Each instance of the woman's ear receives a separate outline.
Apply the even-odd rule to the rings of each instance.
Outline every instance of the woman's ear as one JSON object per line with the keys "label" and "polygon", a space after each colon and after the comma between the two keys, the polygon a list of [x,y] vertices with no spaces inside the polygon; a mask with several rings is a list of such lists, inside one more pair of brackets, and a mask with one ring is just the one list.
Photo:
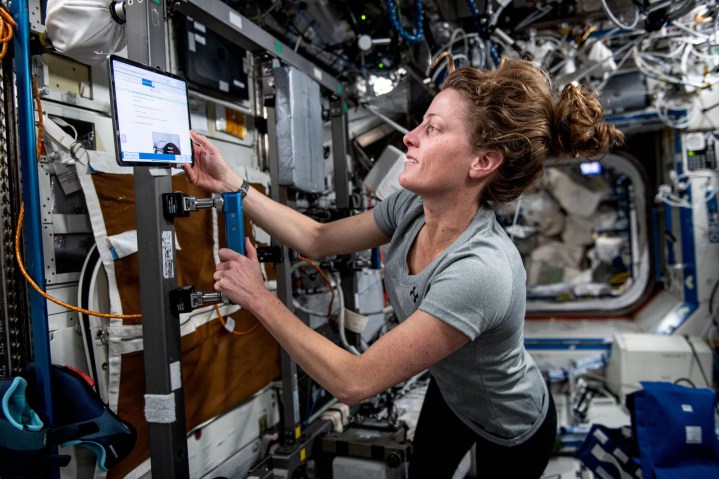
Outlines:
{"label": "woman's ear", "polygon": [[493,149],[481,150],[478,154],[474,156],[470,168],[470,178],[479,179],[490,175],[500,167],[504,159],[503,155],[499,150]]}

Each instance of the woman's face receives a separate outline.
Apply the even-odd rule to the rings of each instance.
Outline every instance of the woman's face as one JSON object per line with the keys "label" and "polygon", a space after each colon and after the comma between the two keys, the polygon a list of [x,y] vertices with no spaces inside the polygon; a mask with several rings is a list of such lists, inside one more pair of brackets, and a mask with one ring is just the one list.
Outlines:
{"label": "woman's face", "polygon": [[454,190],[466,183],[473,154],[469,145],[468,134],[464,118],[467,106],[465,101],[457,91],[452,89],[445,89],[435,96],[425,115],[422,123],[413,130],[405,135],[403,141],[407,148],[406,158],[403,170],[399,178],[400,185],[409,190],[419,194],[439,193],[448,190]]}

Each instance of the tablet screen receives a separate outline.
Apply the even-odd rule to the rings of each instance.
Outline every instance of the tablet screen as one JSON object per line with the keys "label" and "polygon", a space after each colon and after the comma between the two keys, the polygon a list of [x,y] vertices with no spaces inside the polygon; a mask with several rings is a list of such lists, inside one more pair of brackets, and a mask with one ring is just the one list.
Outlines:
{"label": "tablet screen", "polygon": [[110,60],[110,79],[117,160],[120,166],[179,167],[184,163],[192,163],[192,147],[189,134],[190,122],[188,91],[186,82],[179,77],[123,58],[112,56]]}

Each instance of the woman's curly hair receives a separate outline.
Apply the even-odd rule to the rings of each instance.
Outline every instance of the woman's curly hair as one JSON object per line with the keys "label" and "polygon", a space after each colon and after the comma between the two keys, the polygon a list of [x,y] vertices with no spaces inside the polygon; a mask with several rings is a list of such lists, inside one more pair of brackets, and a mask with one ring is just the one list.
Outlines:
{"label": "woman's curly hair", "polygon": [[529,60],[503,58],[496,70],[485,71],[470,67],[454,69],[452,55],[444,52],[435,63],[449,56],[450,72],[441,88],[458,91],[468,104],[465,111],[471,145],[475,149],[497,149],[505,159],[482,194],[483,201],[499,204],[513,201],[542,176],[545,160],[550,157],[572,156],[578,158],[591,158],[607,152],[611,146],[623,144],[623,134],[611,124],[604,123],[602,107],[596,95],[583,86],[569,84],[558,95],[549,74]]}

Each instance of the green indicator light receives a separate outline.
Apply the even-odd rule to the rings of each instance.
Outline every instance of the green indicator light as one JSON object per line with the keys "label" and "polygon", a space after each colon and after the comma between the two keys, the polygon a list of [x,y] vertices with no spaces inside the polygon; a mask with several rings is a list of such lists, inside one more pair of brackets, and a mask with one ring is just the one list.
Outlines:
{"label": "green indicator light", "polygon": [[276,42],[275,47],[275,49],[278,54],[281,53],[282,49],[282,46],[280,42]]}
{"label": "green indicator light", "polygon": [[346,112],[348,111],[348,104],[345,102],[343,102],[342,107],[343,107],[343,111]]}
{"label": "green indicator light", "polygon": [[338,93],[342,94],[343,88],[342,84],[338,84]]}
{"label": "green indicator light", "polygon": [[379,63],[378,66],[381,70],[382,69],[384,68],[384,63]]}
{"label": "green indicator light", "polygon": [[366,18],[366,15],[362,14],[361,17],[361,18],[363,21],[366,20],[367,16]]}
{"label": "green indicator light", "polygon": [[159,5],[161,4],[161,0],[153,0],[154,2],[155,3]]}
{"label": "green indicator light", "polygon": [[695,152],[694,154],[694,151],[688,151],[688,156],[694,156]]}

